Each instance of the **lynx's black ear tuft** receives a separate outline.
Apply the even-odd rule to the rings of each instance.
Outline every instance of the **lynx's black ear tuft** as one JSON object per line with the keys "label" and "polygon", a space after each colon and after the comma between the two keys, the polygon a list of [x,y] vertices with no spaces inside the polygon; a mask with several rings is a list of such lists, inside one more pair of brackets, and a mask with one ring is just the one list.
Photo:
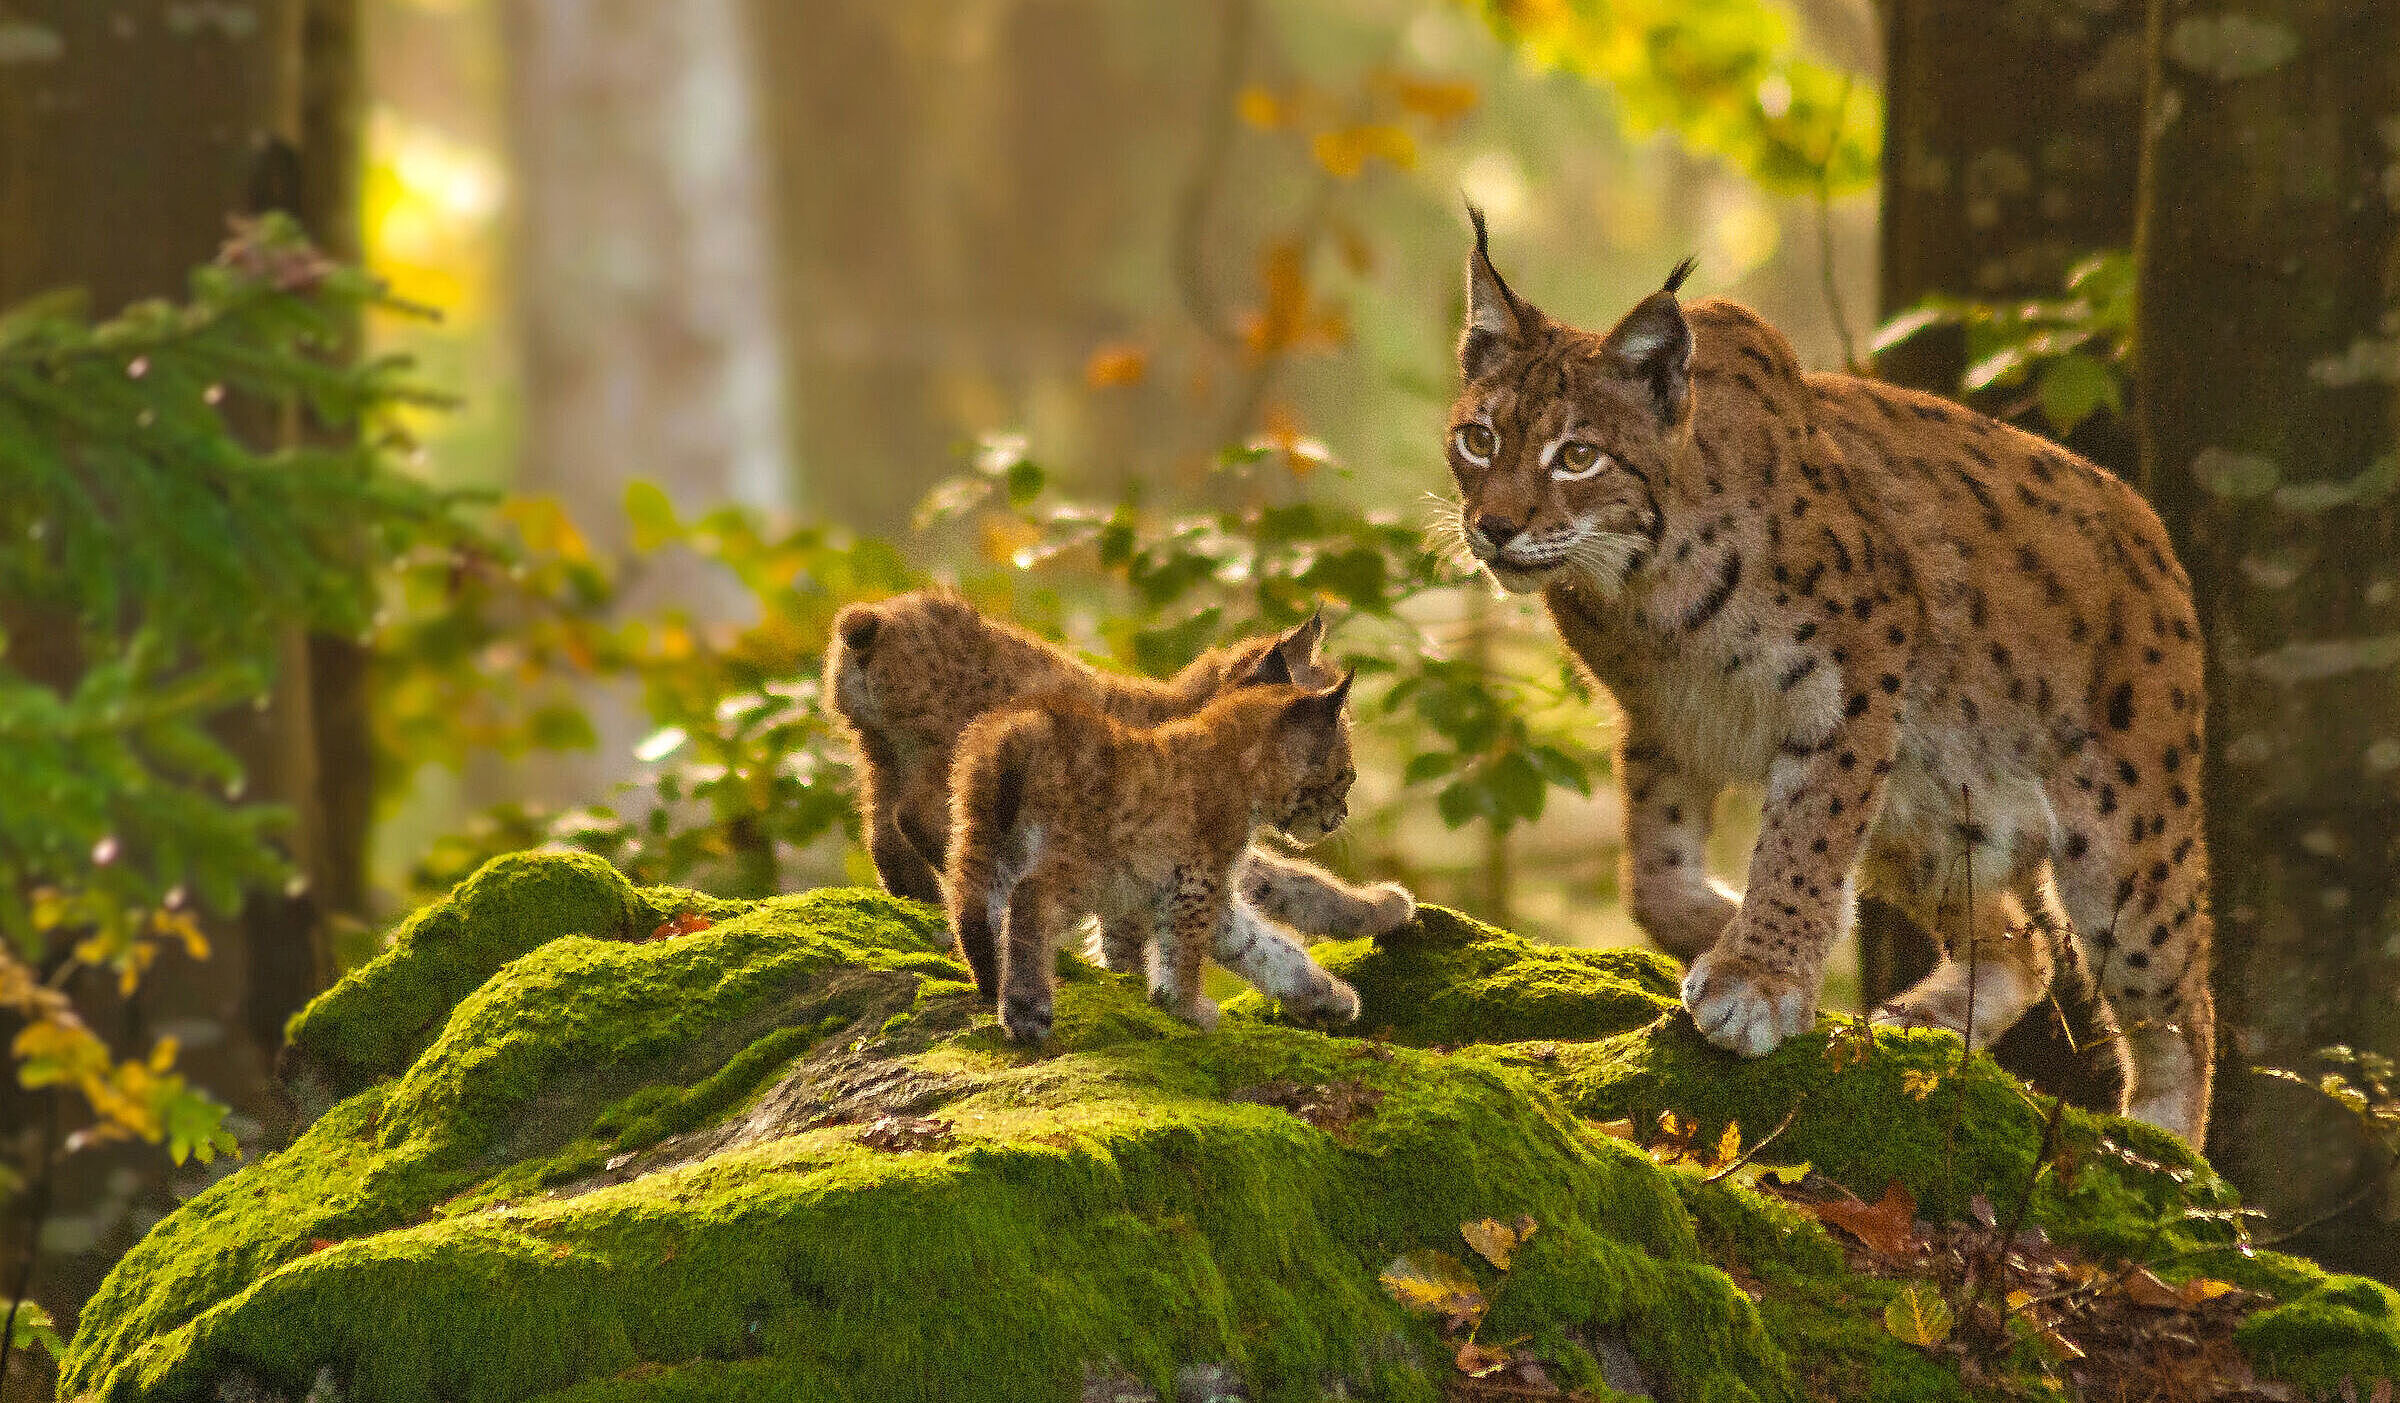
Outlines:
{"label": "lynx's black ear tuft", "polygon": [[1696,255],[1685,258],[1672,270],[1663,287],[1663,291],[1670,295],[1676,295],[1696,265]]}
{"label": "lynx's black ear tuft", "polygon": [[1541,313],[1514,295],[1492,264],[1488,252],[1488,233],[1482,211],[1470,203],[1466,208],[1477,238],[1467,268],[1466,322],[1457,351],[1464,378],[1470,383],[1492,372],[1529,341],[1544,320]]}

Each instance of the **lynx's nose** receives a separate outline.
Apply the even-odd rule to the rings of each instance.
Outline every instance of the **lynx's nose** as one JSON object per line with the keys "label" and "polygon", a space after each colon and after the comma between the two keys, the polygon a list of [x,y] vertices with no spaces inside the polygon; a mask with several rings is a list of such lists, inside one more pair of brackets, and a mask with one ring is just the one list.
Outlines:
{"label": "lynx's nose", "polygon": [[1504,518],[1486,514],[1477,518],[1476,529],[1495,550],[1502,549],[1523,530],[1519,525]]}

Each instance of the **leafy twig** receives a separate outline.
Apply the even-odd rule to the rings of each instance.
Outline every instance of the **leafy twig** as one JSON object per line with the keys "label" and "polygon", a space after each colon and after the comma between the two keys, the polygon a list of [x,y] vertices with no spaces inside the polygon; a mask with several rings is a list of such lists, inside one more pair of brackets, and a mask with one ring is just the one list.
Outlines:
{"label": "leafy twig", "polygon": [[1793,1105],[1776,1127],[1732,1161],[1701,1179],[1704,1184],[1714,1184],[1729,1177],[1752,1162],[1793,1124],[1808,1096],[1804,1093]]}

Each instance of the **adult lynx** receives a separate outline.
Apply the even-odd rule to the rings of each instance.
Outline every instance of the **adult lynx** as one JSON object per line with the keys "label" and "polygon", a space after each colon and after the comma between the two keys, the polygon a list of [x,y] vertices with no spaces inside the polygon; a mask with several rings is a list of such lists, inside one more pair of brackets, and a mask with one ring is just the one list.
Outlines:
{"label": "adult lynx", "polygon": [[[1827,948],[1850,923],[1859,885],[1899,905],[1946,943],[1941,965],[1877,1016],[1995,1039],[2044,993],[2065,931],[2122,1029],[2128,1113],[2200,1143],[2208,1114],[2214,1030],[2201,798],[2202,651],[2188,582],[2155,515],[2131,488],[2071,452],[1939,399],[1847,375],[1803,373],[1785,339],[1750,311],[1723,299],[1679,303],[1684,268],[1603,336],[1554,322],[1512,292],[1491,265],[1479,215],[1460,358],[1466,387],[1451,411],[1447,457],[1460,489],[1457,538],[1506,590],[1540,593],[1564,643],[1623,709],[1628,883],[1635,918],[1665,947],[1691,961],[1683,999],[1715,1043],[1757,1057],[1813,1022]],[[1712,801],[1729,782],[1764,785],[1763,826],[1739,900],[1704,875]]]}

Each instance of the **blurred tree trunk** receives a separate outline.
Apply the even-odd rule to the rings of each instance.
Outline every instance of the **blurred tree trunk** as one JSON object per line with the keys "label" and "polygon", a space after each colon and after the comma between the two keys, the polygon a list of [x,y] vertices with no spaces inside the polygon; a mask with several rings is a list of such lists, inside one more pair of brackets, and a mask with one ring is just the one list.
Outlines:
{"label": "blurred tree trunk", "polygon": [[[2332,1043],[2400,1052],[2400,570],[2400,503],[2400,107],[2400,7],[2326,0],[2260,0],[2235,15],[2181,0],[2152,0],[2151,111],[2141,194],[2138,354],[2144,478],[2192,575],[2211,654],[2207,796],[2215,875],[2220,1066],[2211,1154],[2256,1203],[2284,1223],[2309,1218],[2349,1199],[2381,1165],[2330,1103],[2313,1092],[2252,1074],[2255,1064],[2313,1071],[2313,1052]],[[2327,1224],[2296,1247],[2352,1269],[2400,1273],[2389,1185],[2379,1201]]]}
{"label": "blurred tree trunk", "polygon": [[[629,482],[652,479],[686,512],[730,502],[775,509],[792,497],[766,163],[755,116],[754,46],[738,0],[504,0],[509,123],[517,204],[515,274],[526,386],[519,491],[560,496],[603,550],[626,543],[622,503]],[[547,761],[508,782],[512,796],[593,802],[628,771],[638,718],[618,697],[587,698],[601,739],[598,754]],[[643,580],[642,599],[674,599],[704,618],[727,616],[741,604],[729,584],[694,572]]]}
{"label": "blurred tree trunk", "polygon": [[[270,206],[294,211],[337,257],[357,257],[358,123],[354,0],[270,0],[239,6],[27,0],[10,8],[0,69],[0,306],[54,287],[81,286],[101,316],[141,297],[181,297],[191,268],[214,255],[232,215]],[[226,717],[221,731],[247,767],[252,795],[291,807],[299,819],[287,843],[306,884],[297,892],[253,892],[237,924],[212,924],[216,954],[197,966],[170,956],[130,1004],[91,978],[76,991],[86,1009],[110,1011],[98,1026],[123,1049],[138,1049],[163,1030],[181,1040],[180,1069],[236,1109],[235,1128],[253,1150],[285,1115],[270,1073],[284,1018],[322,984],[320,921],[327,911],[356,911],[362,884],[366,801],[365,720],[355,645],[294,635],[285,641],[283,672],[265,710]],[[174,1203],[157,1150],[137,1147],[79,1155],[46,1230],[40,1296],[68,1316],[127,1240],[138,1214]],[[16,659],[34,675],[70,686],[79,667],[63,620],[12,630],[13,639],[38,641]],[[0,1089],[0,1123],[28,1125],[30,1107],[12,1083]],[[260,423],[262,437],[287,427]]]}
{"label": "blurred tree trunk", "polygon": [[[2017,0],[2003,4],[1959,4],[1933,0],[1891,0],[1884,8],[1887,61],[1887,131],[1883,162],[1881,309],[1887,318],[1936,293],[1989,300],[2058,295],[2070,266],[2087,254],[2128,246],[2133,236],[2144,74],[2142,0]],[[2004,1064],[2082,1104],[2115,1107],[2117,1079],[2107,1057],[2076,1056],[2045,1012],[2023,1020],[1997,1051]],[[1934,949],[1928,937],[1882,903],[1866,902],[1859,922],[1862,1000],[1869,1008],[1912,984],[1931,967]],[[1954,397],[1967,362],[1963,334],[1938,330],[1917,335],[1877,358],[1877,373],[1895,382]],[[2103,411],[2080,425],[2069,444],[2130,482],[2139,468],[2130,424]],[[2050,432],[2034,410],[1995,400],[1977,406],[2036,432]]]}

